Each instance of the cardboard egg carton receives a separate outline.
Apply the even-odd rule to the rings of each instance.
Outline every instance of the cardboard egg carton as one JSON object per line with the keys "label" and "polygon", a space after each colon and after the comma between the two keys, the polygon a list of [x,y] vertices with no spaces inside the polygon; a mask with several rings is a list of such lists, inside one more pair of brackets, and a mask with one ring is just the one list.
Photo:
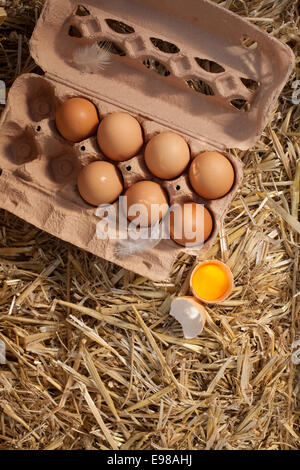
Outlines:
{"label": "cardboard egg carton", "polygon": [[[237,16],[205,0],[139,0],[88,0],[82,5],[72,0],[47,0],[31,40],[31,54],[45,72],[44,76],[29,74],[23,75],[16,80],[10,92],[6,109],[1,118],[0,137],[0,203],[1,207],[54,235],[108,260],[155,280],[165,279],[177,255],[183,251],[193,254],[204,254],[213,244],[225,215],[242,181],[242,163],[227,150],[231,148],[248,149],[260,135],[270,112],[293,66],[293,57],[289,48]],[[159,182],[167,192],[170,204],[192,201],[206,204],[215,219],[213,233],[201,249],[183,248],[171,240],[162,240],[155,248],[131,257],[118,257],[118,240],[98,240],[96,229],[99,220],[95,209],[84,202],[78,192],[76,184],[78,170],[92,161],[106,158],[100,151],[95,136],[77,144],[69,143],[58,134],[55,124],[55,115],[59,104],[74,96],[86,97],[96,105],[101,119],[111,112],[124,111],[135,116],[143,128],[146,144],[155,134],[170,130],[183,136],[190,148],[192,158],[206,150],[218,150],[228,157],[235,169],[235,182],[230,192],[223,198],[212,201],[204,200],[194,193],[189,182],[187,169],[177,180],[162,181],[154,177],[145,166],[143,151],[131,160],[118,164],[123,176],[125,189],[138,181],[147,179]],[[79,70],[74,60],[74,53],[80,48],[109,42],[112,58],[110,66],[102,72],[90,73]]]}

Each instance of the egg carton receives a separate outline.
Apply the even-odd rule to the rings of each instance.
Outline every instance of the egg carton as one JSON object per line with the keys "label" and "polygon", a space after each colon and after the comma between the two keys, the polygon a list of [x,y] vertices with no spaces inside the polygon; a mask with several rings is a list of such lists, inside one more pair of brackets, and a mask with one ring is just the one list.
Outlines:
{"label": "egg carton", "polygon": [[[274,104],[292,69],[294,60],[289,48],[239,17],[206,0],[138,0],[89,0],[82,4],[72,0],[47,0],[30,42],[32,56],[45,72],[44,77],[26,73],[16,80],[9,94],[7,105],[0,122],[0,163],[2,170],[0,181],[0,203],[1,207],[54,235],[90,252],[154,280],[165,279],[178,254],[182,252],[198,255],[204,254],[213,245],[226,213],[242,181],[243,173],[242,162],[227,150],[231,148],[248,149],[260,135]],[[69,143],[61,137],[55,126],[55,112],[61,103],[74,96],[86,97],[96,105],[101,119],[113,111],[125,111],[134,116],[142,126],[146,143],[155,135],[166,130],[176,132],[184,138],[189,145],[192,159],[204,150],[218,150],[228,157],[235,170],[235,182],[229,193],[221,199],[208,201],[195,194],[189,182],[188,170],[175,180],[162,182],[149,172],[144,161],[144,151],[130,160],[117,164],[124,178],[124,190],[139,180],[150,180],[158,182],[166,189],[170,204],[192,201],[205,204],[211,211],[214,221],[213,233],[201,249],[183,248],[171,240],[162,240],[156,247],[132,257],[119,257],[118,252],[118,240],[98,240],[96,229],[99,219],[94,208],[85,203],[80,196],[76,184],[77,174],[82,167],[95,160],[107,160],[100,150],[95,136],[77,144]],[[108,69],[94,73],[78,70],[74,57],[80,47],[109,44],[112,60]]]}

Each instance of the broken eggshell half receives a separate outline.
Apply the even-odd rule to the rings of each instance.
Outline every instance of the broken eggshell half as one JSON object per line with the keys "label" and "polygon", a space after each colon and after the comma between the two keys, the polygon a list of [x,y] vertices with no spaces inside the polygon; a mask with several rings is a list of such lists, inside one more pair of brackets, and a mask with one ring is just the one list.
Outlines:
{"label": "broken eggshell half", "polygon": [[187,339],[192,339],[202,333],[204,326],[206,322],[206,311],[202,304],[195,298],[191,296],[185,296],[176,298],[172,301],[171,306],[170,315],[174,317],[181,325],[183,330],[184,336]]}

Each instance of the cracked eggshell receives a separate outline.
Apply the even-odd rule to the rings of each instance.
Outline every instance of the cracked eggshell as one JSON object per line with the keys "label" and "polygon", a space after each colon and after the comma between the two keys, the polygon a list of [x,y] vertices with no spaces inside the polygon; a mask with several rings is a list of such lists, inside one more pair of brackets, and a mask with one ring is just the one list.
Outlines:
{"label": "cracked eggshell", "polygon": [[181,325],[183,330],[184,336],[187,339],[192,339],[202,333],[204,326],[206,322],[206,311],[202,304],[198,300],[191,296],[186,296],[180,297],[174,299],[171,305],[170,315],[174,317]]}

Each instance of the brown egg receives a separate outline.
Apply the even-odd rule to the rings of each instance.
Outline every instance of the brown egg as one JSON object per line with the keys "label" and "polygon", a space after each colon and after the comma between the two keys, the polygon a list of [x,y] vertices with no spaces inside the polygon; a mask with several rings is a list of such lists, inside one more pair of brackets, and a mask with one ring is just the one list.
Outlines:
{"label": "brown egg", "polygon": [[229,160],[222,154],[216,151],[207,151],[198,155],[192,162],[189,172],[189,176],[191,184],[196,193],[202,197],[208,199],[217,199],[226,195],[233,186],[235,175],[233,167]]}
{"label": "brown egg", "polygon": [[103,119],[98,130],[98,143],[101,150],[104,154],[112,160],[120,162],[128,160],[138,154],[143,145],[143,136],[142,129],[138,121],[128,113],[120,112],[116,112],[111,114],[110,114]]}
{"label": "brown egg", "polygon": [[203,205],[192,202],[188,202],[181,205],[176,204],[170,213],[170,234],[172,239],[178,244],[185,246],[193,246],[204,243],[211,235],[213,228],[213,220],[210,213]]}
{"label": "brown egg", "polygon": [[185,140],[179,135],[172,132],[164,132],[157,135],[150,140],[146,147],[145,154],[145,162],[150,171],[156,176],[162,179],[173,179],[179,176],[186,168],[190,160],[190,150]]}
{"label": "brown egg", "polygon": [[[127,210],[125,210],[130,221],[134,221],[136,218],[136,225],[140,225],[141,227],[150,226],[154,224],[165,216],[169,208],[166,194],[159,184],[151,181],[140,181],[132,186],[126,191],[125,196],[127,196]],[[132,208],[136,204],[142,205],[143,211],[139,213],[138,208]],[[129,215],[130,209],[134,212]]]}
{"label": "brown egg", "polygon": [[84,167],[79,173],[77,183],[79,192],[82,198],[88,203],[95,206],[98,206],[102,204],[109,204],[115,201],[119,197],[123,190],[123,185],[120,171],[111,163],[103,161],[95,161]]}
{"label": "brown egg", "polygon": [[86,139],[96,134],[99,123],[99,118],[96,106],[88,100],[81,98],[71,98],[59,107],[56,114],[56,125],[59,132],[65,139],[75,143]]}

